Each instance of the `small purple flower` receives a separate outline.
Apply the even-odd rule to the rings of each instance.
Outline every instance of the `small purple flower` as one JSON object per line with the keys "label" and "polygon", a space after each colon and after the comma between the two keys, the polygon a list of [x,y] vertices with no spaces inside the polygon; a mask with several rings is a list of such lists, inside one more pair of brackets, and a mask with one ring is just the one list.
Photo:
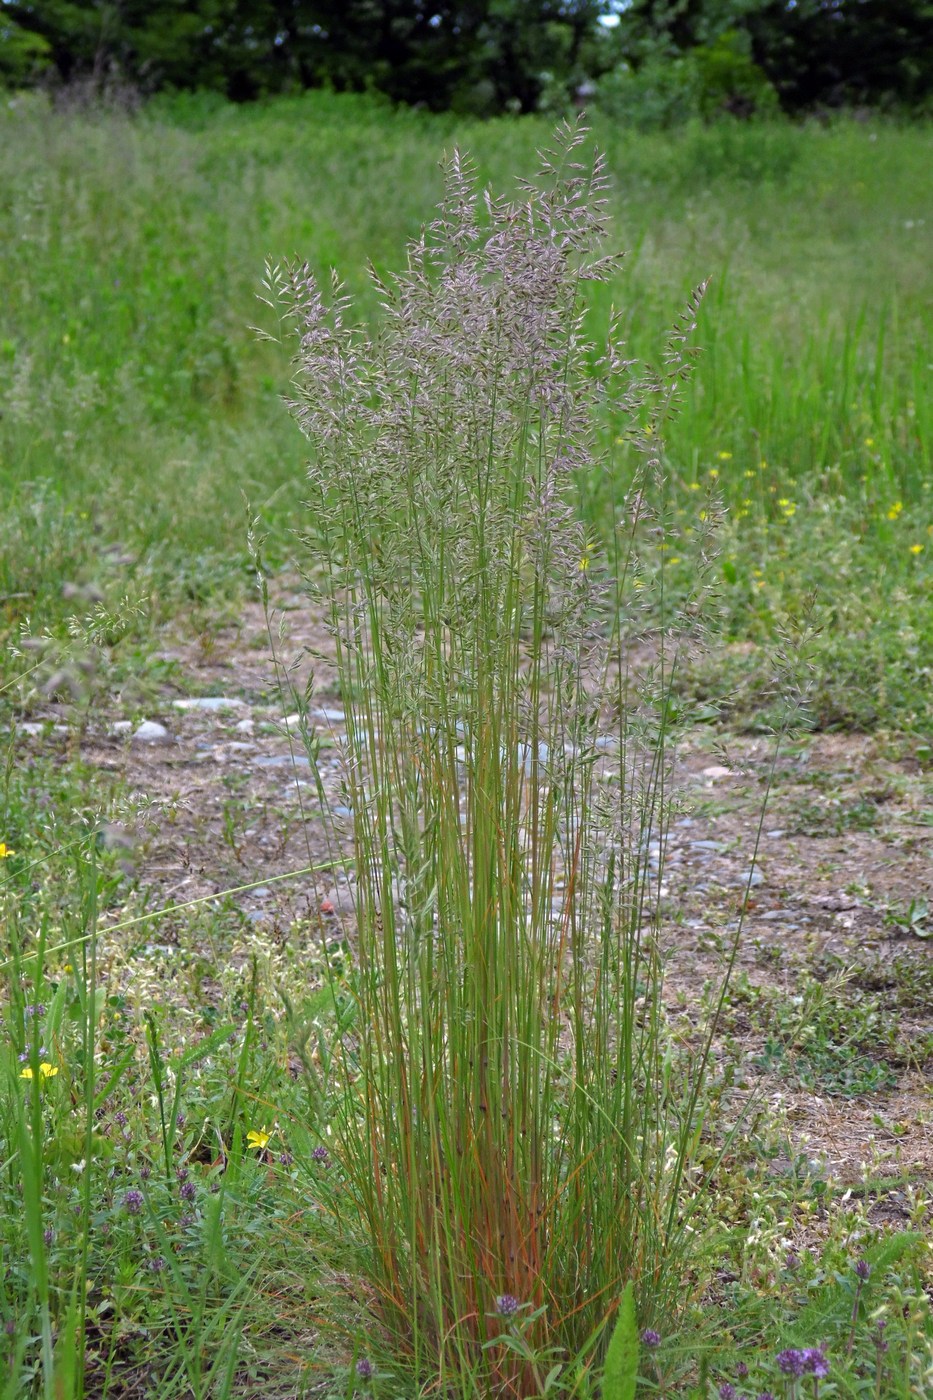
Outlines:
{"label": "small purple flower", "polygon": [[147,1164],[144,1163],[140,1168],[139,1172],[140,1178],[144,1181],[150,1180],[151,1172],[151,1167]]}
{"label": "small purple flower", "polygon": [[189,1171],[187,1167],[179,1167],[176,1171],[176,1176],[179,1182],[185,1182],[189,1176]]}
{"label": "small purple flower", "polygon": [[311,1156],[312,1160],[328,1165],[330,1160],[327,1148],[321,1144],[313,1149]]}
{"label": "small purple flower", "polygon": [[829,1364],[822,1348],[808,1348],[804,1353],[806,1370],[817,1378],[824,1378],[829,1375]]}
{"label": "small purple flower", "polygon": [[806,1354],[802,1351],[794,1349],[786,1349],[777,1356],[777,1365],[784,1374],[796,1377],[802,1376],[806,1369]]}
{"label": "small purple flower", "polygon": [[729,1382],[725,1382],[720,1385],[718,1393],[721,1400],[737,1400],[737,1392],[735,1386]]}
{"label": "small purple flower", "polygon": [[184,1214],[179,1217],[179,1226],[182,1228],[188,1228],[195,1223],[195,1217],[190,1214]]}
{"label": "small purple flower", "polygon": [[155,1256],[150,1259],[148,1266],[151,1271],[156,1273],[160,1272],[165,1268],[166,1262],[162,1256]]}
{"label": "small purple flower", "polygon": [[124,1194],[123,1201],[124,1208],[130,1215],[138,1215],[142,1208],[144,1199],[142,1193],[136,1189],[130,1189]]}
{"label": "small purple flower", "polygon": [[197,1189],[195,1183],[187,1180],[181,1184],[180,1191],[181,1198],[188,1201],[195,1199],[197,1193]]}
{"label": "small purple flower", "polygon": [[176,1117],[176,1124],[178,1131],[184,1131],[186,1124],[186,1118],[185,1113],[179,1112]]}
{"label": "small purple flower", "polygon": [[790,1272],[794,1272],[799,1268],[800,1262],[799,1256],[793,1251],[789,1251],[786,1256],[785,1261],[785,1269]]}
{"label": "small purple flower", "polygon": [[772,1392],[763,1392],[758,1395],[757,1400],[776,1400]]}
{"label": "small purple flower", "polygon": [[644,1346],[650,1349],[657,1348],[661,1342],[661,1335],[653,1329],[647,1328],[641,1332],[641,1341]]}
{"label": "small purple flower", "polygon": [[54,1233],[53,1229],[49,1227],[44,1230],[43,1237],[44,1244],[48,1247],[53,1243],[54,1237]]}
{"label": "small purple flower", "polygon": [[27,1005],[24,1008],[24,1019],[28,1019],[32,1017],[40,1017],[46,1015],[46,1005],[39,1003],[35,1004]]}
{"label": "small purple flower", "polygon": [[736,1376],[740,1379],[747,1379],[749,1372],[748,1366],[745,1363],[740,1361],[736,1365],[735,1370]]}
{"label": "small purple flower", "polygon": [[121,1128],[126,1127],[128,1119],[125,1113],[119,1110],[114,1116],[114,1122]]}
{"label": "small purple flower", "polygon": [[280,1154],[278,1160],[280,1165],[284,1168],[290,1167],[293,1163],[293,1157],[289,1152],[285,1151]]}
{"label": "small purple flower", "polygon": [[4,1332],[7,1336],[11,1336],[15,1334],[15,1321],[11,1318],[4,1321]]}
{"label": "small purple flower", "polygon": [[501,1317],[510,1318],[516,1315],[521,1306],[520,1301],[513,1295],[507,1293],[496,1297],[496,1310]]}
{"label": "small purple flower", "polygon": [[360,1358],[356,1364],[356,1372],[359,1378],[363,1380],[368,1380],[372,1377],[374,1369],[371,1361],[367,1358]]}
{"label": "small purple flower", "polygon": [[871,1273],[870,1266],[865,1259],[861,1259],[856,1262],[854,1268],[855,1274],[861,1282],[867,1281]]}

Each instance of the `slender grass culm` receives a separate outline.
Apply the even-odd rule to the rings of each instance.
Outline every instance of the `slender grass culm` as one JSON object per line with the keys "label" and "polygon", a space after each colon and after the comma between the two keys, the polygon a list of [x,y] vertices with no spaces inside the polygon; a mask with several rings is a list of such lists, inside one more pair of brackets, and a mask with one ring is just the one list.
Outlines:
{"label": "slender grass culm", "polygon": [[[583,334],[584,285],[614,267],[598,255],[605,232],[602,164],[582,162],[583,128],[564,127],[536,182],[521,185],[516,203],[479,194],[469,163],[456,154],[448,163],[441,216],[409,250],[407,270],[379,285],[384,315],[372,333],[353,323],[338,285],[326,296],[305,267],[269,269],[267,299],[293,320],[299,341],[293,411],[312,448],[306,538],[308,583],[331,628],[346,711],[345,785],[353,817],[356,1022],[334,1038],[337,1090],[329,1110],[342,1228],[362,1240],[360,1263],[388,1349],[439,1395],[585,1394],[600,1365],[626,1283],[634,1282],[639,1323],[671,1321],[687,1270],[684,1210],[707,1054],[687,1055],[667,1034],[662,1006],[657,849],[663,841],[669,772],[671,637],[659,639],[653,670],[662,691],[651,704],[630,680],[621,645],[620,599],[639,539],[657,532],[647,503],[664,497],[658,437],[687,366],[686,325],[673,336],[662,375],[635,374],[612,346],[599,358]],[[588,541],[574,509],[583,474],[598,470],[597,427],[605,398],[643,452],[644,480],[620,506],[614,559]]]}

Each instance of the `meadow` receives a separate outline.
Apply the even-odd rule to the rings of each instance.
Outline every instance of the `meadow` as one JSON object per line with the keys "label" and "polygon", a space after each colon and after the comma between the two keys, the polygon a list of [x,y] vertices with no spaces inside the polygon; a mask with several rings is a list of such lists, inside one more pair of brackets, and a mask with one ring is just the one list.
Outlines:
{"label": "meadow", "polygon": [[[387,279],[442,198],[444,152],[470,150],[481,182],[509,194],[552,132],[544,118],[473,123],[314,93],[247,109],[198,98],[159,99],[141,111],[55,109],[33,94],[0,106],[0,606],[5,744],[0,862],[4,939],[0,1385],[7,1396],[577,1396],[686,1395],[922,1396],[931,1380],[929,870],[933,725],[933,205],[931,129],[876,120],[718,125],[647,135],[592,122],[608,171],[609,251],[627,250],[620,270],[555,295],[554,338],[581,296],[583,337],[599,343],[613,321],[622,356],[667,366],[630,396],[596,395],[597,353],[570,337],[553,397],[591,415],[585,467],[565,482],[542,430],[537,501],[515,467],[534,441],[510,360],[487,384],[485,357],[456,342],[474,387],[438,391],[437,457],[407,429],[391,366],[418,362],[399,319],[387,374],[373,350],[367,413],[352,415],[311,347],[294,363],[287,310],[312,315],[289,258],[345,280],[360,336],[384,323]],[[477,461],[490,397],[508,431],[486,536],[458,491],[437,493],[437,462]],[[407,480],[364,473],[377,401]],[[435,330],[469,323],[472,301],[413,300]],[[611,656],[597,680],[579,670],[596,616]],[[309,450],[282,397],[332,468],[334,487],[304,472]],[[544,520],[528,563],[509,554],[532,506]],[[513,1066],[482,1078],[488,1038],[520,1047]],[[167,721],[173,745],[132,740],[143,719]],[[868,1126],[851,1148],[819,1136],[858,1120]],[[503,1096],[482,1132],[472,1116],[486,1093]],[[688,305],[688,341],[664,344]],[[499,275],[480,260],[473,299]],[[799,843],[783,858],[767,852],[788,831]],[[512,1239],[512,1276],[490,1243]],[[540,1239],[520,1225],[541,1210]]]}

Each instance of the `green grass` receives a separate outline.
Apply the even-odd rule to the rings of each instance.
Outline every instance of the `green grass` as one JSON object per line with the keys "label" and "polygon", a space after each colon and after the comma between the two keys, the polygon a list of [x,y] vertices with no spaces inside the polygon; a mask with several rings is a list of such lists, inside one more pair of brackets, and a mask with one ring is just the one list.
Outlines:
{"label": "green grass", "polygon": [[[460,141],[501,188],[529,165],[548,127],[536,119],[478,124],[385,109],[362,99],[309,96],[243,109],[192,99],[160,102],[141,116],[53,114],[36,98],[11,99],[0,113],[0,402],[0,460],[9,493],[0,538],[0,605],[11,632],[27,618],[34,629],[86,608],[74,587],[145,602],[137,638],[168,617],[235,605],[247,581],[242,494],[264,518],[272,562],[287,561],[301,485],[302,443],[277,402],[289,376],[283,356],[250,335],[263,259],[299,254],[319,273],[335,264],[370,314],[377,308],[364,278],[366,259],[391,270],[440,196],[440,154]],[[767,647],[816,592],[814,721],[824,726],[921,730],[928,725],[933,505],[930,501],[933,200],[926,174],[933,149],[931,129],[844,121],[831,127],[725,126],[651,136],[598,127],[613,179],[614,242],[630,251],[622,277],[593,297],[591,325],[598,332],[613,301],[620,309],[632,354],[652,356],[691,286],[712,277],[697,336],[704,353],[668,441],[676,525],[689,529],[711,484],[731,509],[720,579],[724,639]],[[595,535],[606,533],[612,501],[632,466],[607,423],[608,465],[588,484],[583,507]],[[735,659],[735,717],[754,724],[764,701],[754,677],[760,662]],[[669,542],[686,576],[691,568],[690,536]],[[687,679],[698,693],[716,683],[708,672]]]}
{"label": "green grass", "polygon": [[[484,626],[453,628],[439,591],[425,587],[440,670],[459,657],[457,693],[427,688],[414,710],[404,644],[345,664],[358,852],[371,960],[308,920],[266,938],[221,896],[196,908],[152,909],[111,832],[144,813],[144,800],[81,761],[80,720],[112,701],[130,709],[185,681],[158,653],[164,626],[204,635],[236,614],[253,580],[244,495],[261,519],[272,574],[303,556],[305,447],[279,395],[288,385],[287,353],[248,328],[274,328],[257,298],[264,259],[295,253],[346,278],[364,318],[377,318],[378,298],[365,273],[399,266],[441,193],[440,155],[458,141],[477,155],[482,176],[503,189],[532,162],[549,126],[532,118],[482,126],[320,95],[251,108],[163,100],[132,120],[118,113],[52,113],[37,97],[12,99],[0,110],[0,470],[8,493],[0,523],[0,619],[10,647],[2,667],[8,714],[62,693],[76,720],[64,754],[21,762],[14,733],[1,766],[0,1395],[215,1398],[256,1393],[377,1400],[436,1394],[439,1368],[448,1367],[450,1400],[483,1395],[484,1375],[515,1391],[617,1400],[599,1389],[602,1331],[625,1277],[639,1273],[639,1317],[666,1331],[658,1348],[642,1347],[639,1392],[707,1400],[723,1381],[754,1393],[815,1394],[812,1376],[794,1392],[775,1363],[779,1347],[829,1345],[838,1396],[906,1400],[924,1393],[931,1363],[927,1200],[907,1191],[898,1231],[878,1228],[865,1201],[833,1201],[815,1164],[791,1153],[757,1106],[737,1125],[723,1112],[742,1054],[717,1043],[708,1086],[697,1068],[697,1022],[667,1025],[646,892],[648,839],[663,821],[664,795],[623,765],[618,802],[637,826],[616,893],[583,847],[580,891],[560,892],[573,975],[557,978],[546,952],[561,865],[575,872],[574,823],[595,842],[599,803],[537,774],[540,831],[527,843],[520,723],[532,712],[522,686],[553,705],[545,720],[550,750],[576,721],[572,666],[552,698],[543,593],[526,598],[527,573],[506,548],[479,574],[491,617],[502,585],[509,647],[491,646]],[[636,638],[671,620],[695,592],[709,525],[726,506],[708,660],[691,662],[678,679],[682,700],[640,714],[627,738],[628,690],[614,700],[626,745],[646,742],[661,770],[667,723],[719,709],[736,724],[764,728],[779,715],[772,696],[773,652],[780,673],[808,666],[812,721],[825,726],[923,732],[931,723],[930,129],[841,122],[832,128],[732,125],[664,135],[597,129],[615,181],[613,239],[632,251],[611,286],[593,288],[587,314],[594,333],[606,327],[611,302],[619,307],[630,354],[655,358],[691,287],[711,275],[695,338],[705,349],[667,433],[661,532],[633,529],[623,609],[610,626]],[[764,995],[748,1004],[773,1031],[770,1068],[831,1096],[869,1095],[903,1056],[868,982],[844,995],[806,977],[806,1024]],[[397,643],[423,634],[402,604],[383,615],[371,599],[441,557],[452,609],[465,608],[451,573],[474,519],[434,523],[419,556],[400,547],[419,513],[395,509],[383,554],[360,551],[370,573],[370,623]],[[596,427],[606,463],[582,482],[578,502],[587,538],[571,533],[573,575],[617,559],[622,505],[640,454],[604,412]],[[515,1082],[478,1068],[476,1082],[518,1113],[525,1083],[536,1097],[529,1144],[506,1118],[486,1134],[474,1129],[470,1085],[456,1072],[485,1041],[478,1014],[503,1038],[523,1027]],[[509,1318],[494,1305],[512,1281],[483,1234],[529,1209],[527,1172],[509,1175],[509,1155],[546,1164],[548,1227],[522,1235],[527,1292]],[[376,519],[346,497],[342,520],[326,508],[341,502],[324,493],[310,532],[330,559],[338,602],[342,566]],[[871,805],[812,802],[798,814],[807,831],[870,829]],[[405,917],[418,930],[418,957],[403,956],[392,937],[392,880],[410,869]],[[470,747],[476,775],[468,848],[461,837],[456,749]],[[531,1304],[541,1277],[556,1298],[573,1268],[589,1293],[547,1317]],[[246,821],[234,789],[222,816],[232,859],[239,861]],[[619,1076],[593,1037],[616,1048],[625,1012],[629,1062]],[[925,933],[926,905],[891,909],[891,925]],[[449,1173],[443,1165],[458,1133],[474,1134],[475,1150]],[[528,632],[543,642],[536,672],[521,663]],[[565,1024],[547,1014],[559,992],[576,997]],[[603,1133],[597,1109],[636,1128]],[[421,1274],[405,1249],[433,1245]],[[472,706],[469,734],[457,732],[458,704]],[[791,1266],[787,1238],[813,1241]],[[448,1013],[418,1026],[426,1003]],[[534,889],[529,931],[520,890]],[[859,1284],[853,1264],[866,1257],[872,1273]],[[599,924],[604,965],[590,961]]]}

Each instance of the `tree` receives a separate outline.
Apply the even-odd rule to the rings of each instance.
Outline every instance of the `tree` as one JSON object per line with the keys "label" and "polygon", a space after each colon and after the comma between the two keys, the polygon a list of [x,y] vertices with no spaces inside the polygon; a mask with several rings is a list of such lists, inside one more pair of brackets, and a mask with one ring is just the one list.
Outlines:
{"label": "tree", "polygon": [[47,50],[60,77],[99,76],[112,69],[144,87],[212,88],[241,99],[289,88],[329,84],[338,89],[376,89],[399,101],[443,109],[453,106],[484,112],[507,108],[533,109],[547,84],[555,82],[567,91],[585,76],[584,54],[596,31],[606,0],[375,0],[0,0],[19,33],[32,34]]}

